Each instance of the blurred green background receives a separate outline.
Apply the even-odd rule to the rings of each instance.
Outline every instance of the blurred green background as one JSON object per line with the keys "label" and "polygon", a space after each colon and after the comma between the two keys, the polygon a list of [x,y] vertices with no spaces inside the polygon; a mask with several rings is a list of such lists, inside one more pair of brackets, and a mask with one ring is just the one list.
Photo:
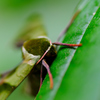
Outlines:
{"label": "blurred green background", "polygon": [[[21,51],[15,48],[14,48],[13,44],[14,40],[20,31],[20,30],[23,26],[26,20],[31,14],[38,13],[42,16],[45,28],[48,34],[48,36],[52,41],[56,41],[57,38],[60,33],[66,26],[73,15],[75,11],[75,9],[80,0],[0,0],[0,48],[0,73],[10,69],[19,64],[22,59],[21,56]],[[18,94],[16,94],[18,90],[17,88],[14,95],[14,93],[10,96],[9,100],[13,100],[14,97],[14,99],[15,100],[19,100],[18,98],[20,93]],[[29,98],[21,98],[22,95],[20,95],[21,100],[29,100]],[[16,99],[15,97],[16,95],[17,97]]]}

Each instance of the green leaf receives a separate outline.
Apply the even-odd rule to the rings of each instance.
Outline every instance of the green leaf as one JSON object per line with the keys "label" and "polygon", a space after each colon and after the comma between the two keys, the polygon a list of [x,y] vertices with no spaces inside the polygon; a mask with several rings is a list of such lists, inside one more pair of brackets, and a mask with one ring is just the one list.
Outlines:
{"label": "green leaf", "polygon": [[72,61],[63,79],[60,87],[56,95],[55,100],[57,100],[63,98],[63,100],[66,100],[66,97],[69,100],[99,100],[100,98],[100,31],[99,33],[100,27],[100,7],[99,7],[96,12],[96,14],[94,13],[95,14],[88,27],[85,32],[85,34],[82,40],[82,42],[83,46],[80,48],[78,48],[77,52],[76,52]]}
{"label": "green leaf", "polygon": [[[99,68],[100,62],[100,50],[99,52],[100,46],[99,47],[100,41],[100,37],[99,33],[100,27],[100,14],[99,1],[95,0],[91,0],[81,12],[70,27],[63,41],[65,43],[77,43],[77,44],[81,42],[83,45],[83,46],[78,48],[76,53],[75,54],[76,48],[63,48],[62,46],[58,52],[58,53],[57,57],[51,67],[51,71],[53,76],[54,84],[54,88],[51,90],[50,91],[49,84],[50,84],[49,80],[48,75],[46,77],[38,94],[36,98],[36,100],[62,100],[60,99],[67,100],[98,100],[100,97],[99,98],[100,84],[100,66]],[[82,43],[81,41],[82,39]]]}
{"label": "green leaf", "polygon": [[14,45],[16,44],[17,47],[21,47],[26,40],[37,38],[40,36],[47,36],[46,32],[44,28],[43,23],[41,19],[41,16],[38,14],[31,14],[33,15],[29,16],[25,24],[21,30],[19,35],[15,40],[16,43]]}
{"label": "green leaf", "polygon": [[18,67],[13,70],[5,77],[0,81],[2,81],[0,87],[0,100],[5,100],[11,93],[24,79],[30,72],[32,69],[35,63],[37,62],[38,58],[36,59],[34,59],[34,64],[30,65],[24,62],[21,63]]}
{"label": "green leaf", "polygon": [[[29,74],[33,68],[36,62],[39,61],[39,60],[46,50],[49,50],[48,54],[45,56],[49,55],[53,55],[54,58],[54,54],[56,57],[56,52],[54,47],[50,42],[50,40],[46,37],[41,36],[43,37],[39,37],[36,39],[32,39],[25,42],[24,43],[22,47],[23,62],[14,69],[7,74],[7,73],[3,76],[5,77],[2,77],[0,81],[1,81],[0,84],[0,99],[5,100],[11,93]],[[38,64],[37,66],[34,67],[39,67],[38,69],[38,71],[40,67],[39,66]],[[36,81],[34,77],[33,79],[35,81]],[[36,75],[36,71],[35,74],[33,75]],[[42,46],[46,45],[45,46],[45,47]],[[40,77],[39,73],[38,74]],[[35,86],[34,83],[33,85]],[[33,71],[32,73],[34,73]],[[37,82],[36,84],[38,84]],[[40,49],[37,49],[38,48]],[[31,75],[32,77],[32,74]]]}

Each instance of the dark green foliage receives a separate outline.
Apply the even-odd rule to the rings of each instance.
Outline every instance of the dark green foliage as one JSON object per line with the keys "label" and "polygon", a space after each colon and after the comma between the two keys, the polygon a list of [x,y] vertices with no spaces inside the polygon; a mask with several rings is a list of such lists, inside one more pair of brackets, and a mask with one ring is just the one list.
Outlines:
{"label": "dark green foliage", "polygon": [[100,36],[99,32],[100,28],[100,13],[99,2],[96,0],[92,0],[94,1],[90,1],[75,20],[69,29],[63,41],[65,43],[77,43],[81,42],[83,45],[77,49],[77,51],[75,54],[76,48],[63,48],[62,46],[58,52],[57,57],[51,67],[51,71],[53,75],[54,82],[54,86],[53,90],[50,90],[48,86],[49,85],[48,80],[48,75],[45,79],[45,81],[44,81],[40,91],[37,96],[36,99],[37,100],[41,99],[42,100],[46,100],[48,97],[48,100],[61,100],[59,99],[68,100],[98,100],[99,97],[100,79],[99,80],[100,74],[99,76],[100,70],[100,66],[99,68],[100,63],[99,58],[100,60],[100,51],[99,53],[100,47],[99,45],[100,41]]}

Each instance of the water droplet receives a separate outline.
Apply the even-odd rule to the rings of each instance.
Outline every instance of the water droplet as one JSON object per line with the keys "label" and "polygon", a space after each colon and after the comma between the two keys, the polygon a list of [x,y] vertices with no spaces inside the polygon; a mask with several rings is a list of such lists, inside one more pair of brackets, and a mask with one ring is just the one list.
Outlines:
{"label": "water droplet", "polygon": [[95,15],[95,12],[92,14]]}

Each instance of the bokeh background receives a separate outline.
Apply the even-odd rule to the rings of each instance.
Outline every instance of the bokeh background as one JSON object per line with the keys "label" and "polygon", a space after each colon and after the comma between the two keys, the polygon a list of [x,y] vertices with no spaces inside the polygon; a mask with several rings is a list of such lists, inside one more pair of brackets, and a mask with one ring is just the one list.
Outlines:
{"label": "bokeh background", "polygon": [[[73,15],[75,11],[76,7],[78,4],[80,0],[0,0],[0,73],[1,73],[10,69],[13,68],[19,64],[22,59],[21,56],[21,51],[15,48],[14,47],[14,40],[18,35],[26,20],[29,16],[35,13],[37,13],[41,15],[42,16],[45,28],[48,34],[48,36],[53,42],[56,41],[57,38],[60,33],[66,26]],[[27,94],[23,95],[19,91],[20,86],[19,88],[15,90],[15,92],[7,99],[12,100],[19,100],[20,97],[20,100],[30,100],[34,98],[28,96]],[[16,99],[15,97],[16,95]]]}

